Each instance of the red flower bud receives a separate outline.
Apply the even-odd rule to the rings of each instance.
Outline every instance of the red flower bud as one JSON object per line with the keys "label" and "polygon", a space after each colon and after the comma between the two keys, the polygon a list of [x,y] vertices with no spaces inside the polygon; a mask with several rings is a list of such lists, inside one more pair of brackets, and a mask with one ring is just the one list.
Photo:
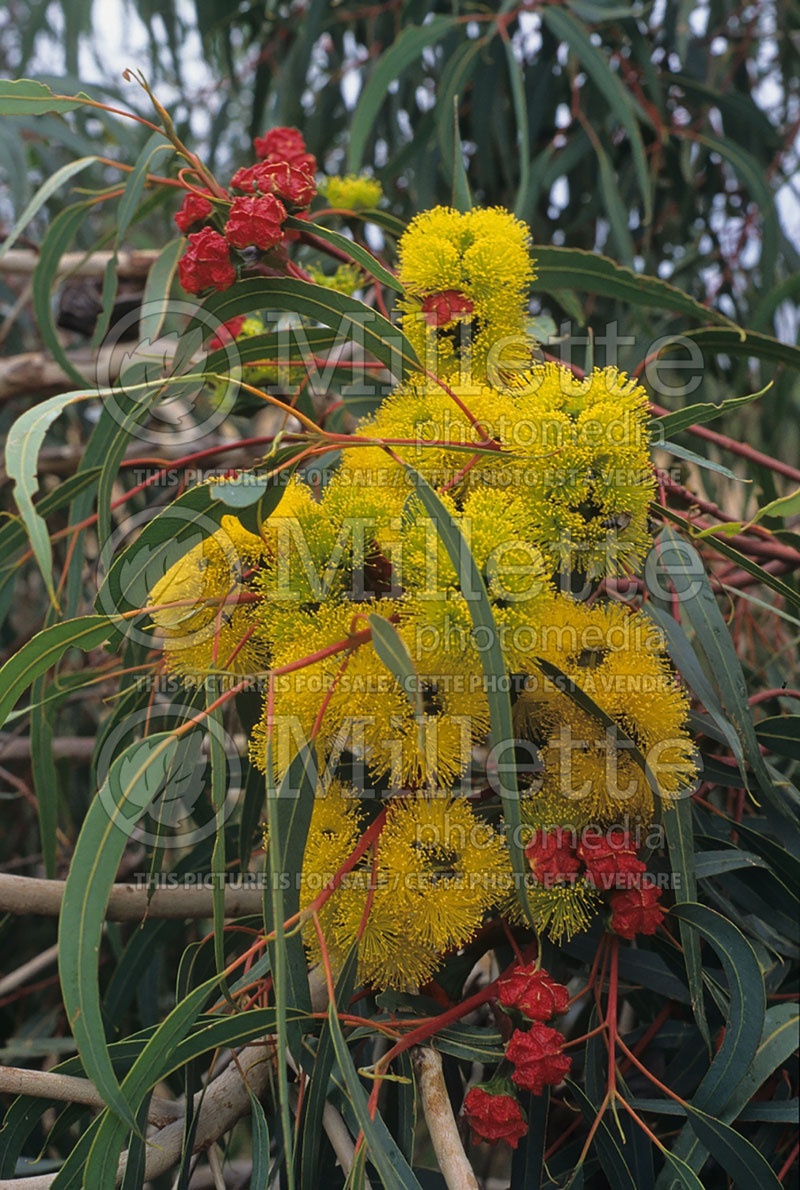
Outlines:
{"label": "red flower bud", "polygon": [[428,325],[435,327],[443,327],[461,319],[471,318],[474,308],[473,301],[457,290],[448,290],[426,296],[422,302],[422,312]]}
{"label": "red flower bud", "polygon": [[544,1022],[557,1014],[566,1011],[569,995],[566,987],[555,982],[544,969],[536,970],[534,964],[526,966],[518,966],[505,978],[499,981],[497,987],[499,1003],[503,1006],[516,1008],[532,1021]]}
{"label": "red flower bud", "polygon": [[236,171],[231,181],[231,187],[249,193],[273,194],[293,209],[302,209],[310,204],[316,193],[316,185],[312,171],[305,165],[286,162],[262,162]]}
{"label": "red flower bud", "polygon": [[587,870],[587,879],[597,887],[606,891],[613,888],[628,889],[637,887],[640,882],[640,876],[646,869],[646,865],[636,857],[636,851],[628,833],[623,833],[616,842],[597,831],[586,831],[576,853],[585,863]]}
{"label": "red flower bud", "polygon": [[471,1087],[464,1099],[464,1113],[472,1129],[474,1145],[482,1139],[494,1144],[501,1140],[506,1141],[515,1149],[520,1139],[527,1134],[528,1126],[524,1111],[514,1095],[506,1093],[495,1093],[480,1084]]}
{"label": "red flower bud", "polygon": [[213,207],[207,198],[189,191],[184,195],[181,206],[174,216],[174,220],[179,230],[184,234],[188,232],[190,228],[204,220],[212,213]]}
{"label": "red flower bud", "polygon": [[259,159],[269,161],[283,161],[291,163],[313,161],[312,172],[316,170],[316,163],[313,157],[306,153],[305,141],[301,132],[297,128],[277,127],[267,131],[264,136],[254,140],[254,148]]}
{"label": "red flower bud", "polygon": [[282,221],[286,218],[286,211],[282,203],[270,193],[259,197],[238,197],[234,199],[225,229],[226,238],[231,245],[240,249],[252,246],[265,250],[272,248],[283,239]]}
{"label": "red flower bud", "polygon": [[209,342],[209,349],[213,351],[227,346],[234,341],[240,332],[245,321],[245,315],[239,315],[229,320],[221,325],[217,333],[213,336]]}
{"label": "red flower bud", "polygon": [[540,883],[551,885],[564,877],[568,877],[580,870],[580,864],[568,836],[562,836],[560,831],[548,832],[539,830],[524,850],[531,867],[535,880]]}
{"label": "red flower bud", "polygon": [[630,941],[638,934],[654,935],[665,915],[659,903],[661,895],[661,891],[652,880],[643,880],[639,886],[625,891],[611,893],[611,927],[618,935]]}
{"label": "red flower bud", "polygon": [[541,1094],[547,1085],[560,1083],[569,1071],[572,1059],[563,1053],[564,1040],[559,1031],[542,1024],[534,1023],[528,1031],[515,1030],[506,1048],[506,1057],[516,1066],[510,1077],[516,1085],[537,1095]]}
{"label": "red flower bud", "polygon": [[210,228],[205,228],[189,235],[189,245],[186,252],[177,265],[180,284],[186,292],[197,294],[208,288],[213,288],[219,291],[229,288],[236,279],[236,272],[230,261],[228,245],[224,237]]}

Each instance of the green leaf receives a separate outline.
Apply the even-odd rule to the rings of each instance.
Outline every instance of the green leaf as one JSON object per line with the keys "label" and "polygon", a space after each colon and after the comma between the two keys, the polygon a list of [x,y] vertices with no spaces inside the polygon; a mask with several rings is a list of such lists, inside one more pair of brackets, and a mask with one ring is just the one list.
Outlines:
{"label": "green leaf", "polygon": [[[43,184],[29,202],[0,247],[0,261],[14,244],[21,233],[52,194],[64,183],[91,164],[97,161],[98,157],[90,156],[67,163],[50,176]],[[2,101],[0,97],[0,111],[2,111]]]}
{"label": "green leaf", "polygon": [[[266,927],[268,932],[275,931],[276,938],[270,949],[279,1015],[282,1002],[310,1012],[311,1006],[305,953],[300,932],[296,929],[287,935],[283,928],[284,921],[298,912],[300,900],[300,885],[298,877],[302,872],[304,851],[317,793],[317,770],[316,751],[313,743],[305,743],[292,760],[276,791],[270,780],[266,782],[266,808],[269,831],[268,896],[266,900]],[[299,1033],[295,1029],[291,1033],[292,1050],[299,1058]]]}
{"label": "green leaf", "polygon": [[[225,323],[235,316],[265,309],[290,310],[329,327],[346,338],[354,341],[381,361],[394,376],[404,376],[421,367],[415,351],[403,333],[379,313],[356,299],[320,286],[292,278],[255,278],[241,281],[229,290],[212,296],[201,306],[205,326],[207,314]],[[196,319],[188,329],[196,331],[198,324]]]}
{"label": "green leaf", "polygon": [[[613,1127],[608,1124],[606,1115],[601,1121],[595,1134],[594,1143],[599,1156],[601,1167],[608,1180],[608,1185],[613,1185],[615,1190],[637,1190],[637,1185],[628,1166],[623,1146],[623,1139]],[[578,1085],[567,1078],[566,1085],[577,1101],[585,1120],[591,1127],[598,1116],[599,1104],[593,1103]]]}
{"label": "green leaf", "polygon": [[[669,441],[664,441],[658,445],[663,450],[678,458],[691,462],[699,468],[713,471],[732,481],[748,483],[752,481],[743,479],[728,468],[714,460],[709,459],[685,447]],[[702,535],[698,532],[697,536]]]}
{"label": "green leaf", "polygon": [[346,254],[372,277],[387,287],[401,294],[405,292],[404,288],[398,278],[377,260],[369,251],[342,234],[318,224],[293,217],[289,217],[284,224],[292,230],[309,233],[330,244]]}
{"label": "green leaf", "polygon": [[464,173],[463,155],[461,150],[458,111],[459,98],[464,92],[478,63],[479,56],[485,48],[488,39],[484,37],[473,41],[465,40],[450,56],[440,78],[437,96],[436,114],[437,134],[443,168],[455,199],[456,190],[461,188],[462,183],[458,180],[458,172]]}
{"label": "green leaf", "polygon": [[[682,1187],[686,1190],[706,1190],[693,1170],[685,1162],[668,1151],[664,1153],[666,1165],[658,1184],[659,1188],[662,1184],[665,1190],[675,1190],[675,1186]],[[671,1171],[673,1177],[667,1180],[666,1175],[667,1171]]]}
{"label": "green leaf", "polygon": [[[668,803],[664,806],[662,819],[666,836],[672,870],[678,879],[675,889],[676,904],[697,901],[697,881],[691,801],[685,797]],[[680,930],[687,976],[695,1021],[710,1053],[711,1043],[703,997],[702,962],[698,932],[687,922],[681,921]]]}
{"label": "green leaf", "polygon": [[720,957],[727,978],[730,995],[730,1011],[721,1045],[693,1098],[693,1106],[714,1115],[721,1111],[747,1073],[757,1050],[764,1026],[765,996],[763,977],[756,955],[744,935],[729,921],[717,912],[699,904],[681,904],[673,907],[672,914],[695,929],[709,942]]}
{"label": "green leaf", "polygon": [[252,1169],[250,1175],[250,1181],[253,1186],[268,1186],[270,1179],[270,1143],[269,1130],[263,1107],[251,1090],[249,1094],[251,1105],[251,1153]]}
{"label": "green leaf", "polygon": [[598,160],[600,186],[612,234],[616,243],[620,260],[628,268],[633,270],[635,251],[632,234],[629,225],[629,212],[619,193],[619,180],[599,139],[595,136],[593,140],[593,147]]}
{"label": "green leaf", "polygon": [[756,734],[758,741],[772,752],[800,761],[800,715],[779,715],[762,720],[756,726]]}
{"label": "green leaf", "polygon": [[38,114],[49,112],[62,113],[83,106],[88,97],[82,93],[74,97],[65,97],[57,96],[43,83],[28,79],[10,80],[0,80],[0,115],[15,115]]}
{"label": "green leaf", "polygon": [[395,39],[388,50],[381,56],[361,94],[350,124],[347,157],[347,171],[354,174],[360,171],[367,142],[378,113],[388,93],[389,85],[409,66],[420,58],[424,50],[440,41],[457,23],[456,18],[436,15],[423,26],[407,25]]}
{"label": "green leaf", "polygon": [[459,127],[458,106],[458,95],[453,98],[453,120],[454,124],[453,137],[453,160],[452,171],[453,181],[452,206],[458,211],[463,213],[471,210],[473,205],[467,174],[464,162],[464,151]]}
{"label": "green leaf", "polygon": [[135,1127],[134,1115],[117,1082],[107,1049],[98,986],[98,959],[108,898],[123,854],[135,824],[167,778],[178,747],[178,739],[171,733],[161,733],[131,744],[115,760],[98,796],[92,801],[78,837],[67,878],[59,922],[59,971],[66,1014],[87,1074],[110,1108],[131,1128]]}
{"label": "green leaf", "polygon": [[[750,331],[730,330],[722,328],[706,328],[685,331],[682,335],[695,341],[704,353],[713,354],[730,354],[738,356],[752,357],[775,363],[784,364],[796,370],[800,369],[800,348],[791,344],[782,342],[771,336]],[[707,309],[706,314],[714,321],[723,321],[713,317],[714,312]],[[661,349],[666,350],[670,344],[666,343]]]}
{"label": "green leaf", "polygon": [[372,644],[379,658],[389,671],[395,677],[408,698],[418,723],[423,723],[424,713],[421,686],[413,660],[406,644],[389,621],[373,612],[368,618],[372,634]]}
{"label": "green leaf", "polygon": [[142,302],[138,332],[139,345],[145,348],[156,340],[161,332],[165,318],[169,311],[171,287],[177,269],[177,265],[185,246],[184,237],[178,237],[165,245],[148,272]]}
{"label": "green leaf", "polygon": [[359,1126],[363,1133],[370,1159],[378,1173],[386,1190],[423,1190],[380,1115],[371,1116],[368,1109],[367,1097],[346,1044],[338,1017],[336,1005],[331,1003],[328,1009],[328,1023],[338,1064]]}
{"label": "green leaf", "polygon": [[69,648],[78,647],[86,651],[105,642],[113,634],[113,625],[105,615],[94,615],[54,624],[44,629],[23,645],[0,669],[0,727],[4,723],[22,693],[41,675],[57,662]]}
{"label": "green leaf", "polygon": [[[719,311],[706,307],[678,288],[658,278],[638,274],[597,253],[578,249],[538,244],[535,251],[537,275],[532,288],[552,293],[557,290],[573,290],[592,293],[630,303],[636,306],[675,311],[706,323],[717,322],[732,329],[723,332],[729,340],[738,342],[744,339],[746,333]],[[690,337],[697,339],[698,331]]]}
{"label": "green leaf", "polygon": [[[149,1090],[170,1071],[178,1046],[186,1037],[211,994],[219,984],[216,975],[194,989],[176,1005],[147,1040],[122,1083],[121,1089],[126,1101],[138,1112]],[[128,1125],[110,1112],[104,1112],[86,1163],[83,1186],[91,1186],[97,1190],[113,1190],[120,1156],[128,1131]]]}
{"label": "green leaf", "polygon": [[32,276],[32,303],[37,326],[44,345],[74,383],[84,386],[86,379],[70,360],[54,322],[51,299],[51,291],[58,275],[58,267],[62,257],[91,210],[93,204],[87,200],[69,207],[58,213],[49,226]]}
{"label": "green leaf", "polygon": [[580,60],[582,65],[603,95],[620,124],[626,132],[630,145],[637,177],[644,204],[644,223],[648,224],[652,218],[652,197],[649,171],[643,142],[636,115],[650,124],[650,119],[623,84],[618,74],[613,71],[601,50],[593,44],[586,29],[566,8],[547,6],[542,9],[543,20],[558,41],[567,44]]}
{"label": "green leaf", "polygon": [[697,879],[707,879],[725,872],[756,867],[767,868],[770,866],[761,857],[736,849],[728,851],[721,850],[702,852],[695,856],[695,870]]}
{"label": "green leaf", "polygon": [[499,757],[513,750],[514,738],[509,682],[499,636],[485,583],[458,525],[424,477],[408,464],[404,464],[409,474],[412,486],[435,525],[456,573],[460,590],[467,604],[475,633],[484,643],[478,650],[485,679],[486,694],[489,707],[492,737],[497,768],[496,779],[504,813],[510,858],[522,907],[528,916],[525,875],[528,868],[520,841],[520,813],[516,766],[513,762],[500,764]]}
{"label": "green leaf", "polygon": [[66,406],[98,394],[85,391],[73,391],[56,395],[26,410],[13,424],[8,433],[5,450],[6,467],[9,477],[15,481],[13,494],[27,531],[38,564],[52,602],[56,602],[52,573],[52,557],[49,537],[45,523],[39,515],[32,499],[38,491],[38,454],[48,429]]}
{"label": "green leaf", "polygon": [[[721,555],[736,563],[739,568],[752,575],[762,583],[782,596],[791,606],[800,610],[800,595],[783,580],[767,571],[757,563],[724,540],[714,535],[703,538],[704,543]],[[698,535],[691,522],[670,509],[654,503],[651,507],[652,513],[678,526],[691,538],[696,538]],[[735,597],[741,593],[735,588],[728,588]],[[781,609],[774,609],[774,614],[782,615]],[[746,596],[746,592],[741,592],[742,596]]]}
{"label": "green leaf", "polygon": [[[745,680],[736,650],[699,556],[692,546],[670,528],[666,528],[659,537],[645,569],[645,581],[650,589],[655,576],[654,565],[660,565],[662,573],[671,579],[682,612],[694,629],[699,647],[703,650],[726,712],[735,728],[744,753],[764,794],[784,814],[788,813],[787,807],[777,791],[760,752]],[[663,590],[662,584],[656,579],[658,592]]]}
{"label": "green leaf", "polygon": [[687,1112],[690,1126],[714,1158],[731,1177],[734,1185],[758,1187],[758,1190],[780,1190],[781,1184],[771,1166],[752,1144],[728,1125],[687,1104]]}
{"label": "green leaf", "polygon": [[502,39],[507,63],[516,128],[516,147],[519,160],[519,182],[515,202],[514,213],[520,217],[527,209],[530,180],[530,140],[527,101],[522,67],[516,56],[511,39],[507,35]]}
{"label": "green leaf", "polygon": [[664,440],[694,425],[702,425],[714,420],[763,396],[772,386],[772,380],[766,386],[757,392],[724,400],[718,404],[702,403],[686,407],[653,419],[650,424],[654,445],[659,445]]}
{"label": "green leaf", "polygon": [[738,1119],[766,1081],[779,1068],[792,1059],[797,1047],[798,1028],[800,1020],[796,1003],[781,1003],[766,1010],[763,1030],[756,1053],[743,1079],[728,1099],[719,1115],[726,1123]]}
{"label": "green leaf", "polygon": [[[332,1036],[327,1022],[324,1023],[313,1062],[307,1057],[303,1057],[304,1068],[310,1077],[301,1122],[301,1137],[298,1155],[300,1190],[317,1190],[319,1178],[319,1156],[323,1114],[329,1090],[329,1082],[334,1063],[335,1055]],[[348,1010],[355,984],[358,967],[358,946],[354,944],[347,957],[338,978],[335,991],[336,1007],[339,1012]]]}

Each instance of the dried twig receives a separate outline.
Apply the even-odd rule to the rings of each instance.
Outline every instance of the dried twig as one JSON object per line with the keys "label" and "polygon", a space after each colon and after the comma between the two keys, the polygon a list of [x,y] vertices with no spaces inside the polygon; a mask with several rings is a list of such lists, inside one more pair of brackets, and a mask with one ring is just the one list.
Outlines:
{"label": "dried twig", "polygon": [[[117,884],[112,887],[105,919],[112,921],[139,921],[146,917],[179,919],[213,917],[212,887],[185,885],[157,889],[150,895],[145,885]],[[57,916],[60,912],[65,886],[63,881],[31,878],[5,873],[0,875],[0,910],[27,915]],[[232,918],[262,913],[263,891],[256,882],[252,887],[238,887],[234,885],[225,888],[225,914]]]}

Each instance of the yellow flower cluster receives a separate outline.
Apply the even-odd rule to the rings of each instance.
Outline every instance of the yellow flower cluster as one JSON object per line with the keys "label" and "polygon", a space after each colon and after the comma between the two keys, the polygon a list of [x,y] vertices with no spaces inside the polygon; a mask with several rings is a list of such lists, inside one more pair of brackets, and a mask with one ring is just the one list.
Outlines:
{"label": "yellow flower cluster", "polygon": [[[390,801],[375,855],[364,858],[326,903],[320,917],[330,958],[338,966],[358,939],[361,980],[383,987],[419,986],[430,979],[444,954],[462,947],[474,936],[488,910],[509,894],[510,872],[505,842],[492,828],[478,817],[466,799],[424,795]],[[353,849],[357,830],[352,806],[359,804],[351,790],[349,798],[338,789],[316,800],[302,872],[301,908],[306,908],[326,885]],[[320,950],[315,933],[305,927],[312,959],[319,958]]]}
{"label": "yellow flower cluster", "polygon": [[[399,276],[408,294],[403,304],[403,329],[429,372],[447,379],[457,373],[479,380],[529,356],[532,345],[526,333],[526,297],[534,275],[528,227],[501,208],[471,210],[464,213],[441,206],[419,214],[409,226],[399,244]],[[450,310],[462,312],[447,317],[447,302],[436,302],[438,295],[457,295],[449,301]]]}
{"label": "yellow flower cluster", "polygon": [[347,210],[372,209],[377,207],[383,195],[382,187],[376,179],[366,175],[348,175],[344,176],[331,176],[323,179],[318,189],[325,197],[332,208]]}
{"label": "yellow flower cluster", "polygon": [[212,675],[253,675],[263,668],[268,658],[254,588],[254,578],[262,562],[264,544],[260,537],[248,532],[234,516],[224,516],[219,531],[190,548],[153,587],[150,594],[151,617],[156,627],[168,669],[182,676],[188,684],[201,684]]}
{"label": "yellow flower cluster", "polygon": [[318,268],[310,268],[309,274],[313,282],[324,287],[349,296],[353,294],[362,284],[362,276],[354,266],[344,264],[338,267],[334,272],[329,274]]}
{"label": "yellow flower cluster", "polygon": [[[429,980],[445,954],[466,944],[492,909],[518,916],[506,843],[489,824],[498,806],[478,810],[455,790],[473,788],[470,772],[491,774],[489,699],[482,664],[483,641],[473,621],[474,600],[488,595],[511,692],[517,747],[536,759],[521,776],[524,832],[649,821],[656,793],[671,800],[692,782],[696,764],[687,726],[687,700],[670,667],[662,637],[645,613],[598,600],[597,580],[638,568],[649,546],[647,514],[653,491],[646,393],[615,368],[596,369],[582,380],[560,364],[535,362],[526,327],[526,293],[534,274],[526,228],[507,212],[436,209],[415,218],[399,245],[404,328],[429,371],[409,376],[364,423],[321,493],[294,477],[256,536],[227,516],[218,532],[187,553],[152,590],[153,615],[170,669],[197,683],[209,674],[268,676],[272,693],[249,742],[255,766],[279,779],[303,745],[312,739],[322,777],[305,852],[300,903],[307,908],[352,853],[374,801],[363,796],[369,780],[388,801],[381,835],[320,911],[327,952],[337,966],[357,941],[362,979],[382,987],[417,987]],[[529,882],[528,901],[535,925],[557,940],[586,927],[600,903],[597,891],[582,878],[557,886]],[[432,485],[461,534],[481,590],[471,590],[409,478],[411,467]],[[594,589],[585,603],[559,593],[558,578],[577,573]],[[348,205],[332,183],[370,184],[370,179],[330,179],[327,198],[335,205]],[[322,957],[314,931],[305,927],[311,958]],[[507,369],[512,354],[526,366]]]}

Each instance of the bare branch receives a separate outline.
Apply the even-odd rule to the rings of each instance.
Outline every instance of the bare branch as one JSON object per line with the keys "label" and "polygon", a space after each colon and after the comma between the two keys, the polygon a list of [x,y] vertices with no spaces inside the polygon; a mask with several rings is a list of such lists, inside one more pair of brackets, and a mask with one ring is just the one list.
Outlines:
{"label": "bare branch", "polygon": [[[0,1066],[0,1092],[6,1094],[34,1096],[40,1098],[80,1104],[100,1110],[105,1108],[106,1104],[91,1082],[85,1079],[56,1073]],[[148,1121],[160,1128],[183,1116],[183,1105],[161,1097],[154,1097],[150,1103]]]}
{"label": "bare branch", "polygon": [[441,1059],[437,1052],[429,1048],[419,1047],[413,1051],[413,1061],[417,1079],[417,1085],[427,1125],[443,1178],[450,1190],[479,1190],[477,1180],[464,1150],[452,1110],[444,1081]]}
{"label": "bare branch", "polygon": [[[179,919],[213,917],[212,888],[188,885],[156,889],[148,899],[148,889],[144,886],[116,884],[112,888],[105,919],[112,921],[140,921],[146,917]],[[0,875],[0,910],[22,914],[57,916],[60,912],[65,886],[64,881],[30,878],[6,873]],[[262,910],[263,892],[257,885],[252,887],[228,886],[225,890],[225,913],[228,918],[260,914]]]}
{"label": "bare branch", "polygon": [[[95,252],[87,254],[80,252],[70,252],[63,255],[59,263],[57,276],[103,277],[108,262],[112,257],[112,252]],[[118,254],[117,275],[122,279],[145,278],[160,253],[159,249],[122,252]],[[23,249],[10,249],[0,261],[0,274],[31,275],[39,262],[39,254],[33,250]]]}

